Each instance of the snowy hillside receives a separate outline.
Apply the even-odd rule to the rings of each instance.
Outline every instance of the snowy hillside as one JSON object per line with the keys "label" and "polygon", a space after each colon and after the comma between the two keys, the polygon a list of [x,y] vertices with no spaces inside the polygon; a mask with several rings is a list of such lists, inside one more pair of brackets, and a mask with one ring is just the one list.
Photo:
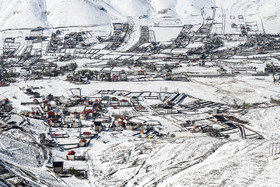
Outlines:
{"label": "snowy hillside", "polygon": [[157,19],[168,20],[172,19],[177,20],[175,24],[201,24],[204,18],[212,15],[212,9],[216,7],[218,13],[215,20],[218,23],[221,18],[223,22],[231,22],[233,17],[237,17],[241,14],[248,19],[247,21],[256,21],[265,28],[266,32],[279,32],[280,27],[276,23],[280,20],[278,10],[280,4],[275,0],[246,1],[244,0],[227,1],[215,0],[163,0],[78,0],[14,0],[8,1],[4,0],[0,0],[0,28],[5,29],[23,28],[48,27],[79,26],[108,25],[112,22],[126,22],[129,15],[135,19],[144,18],[150,20]]}
{"label": "snowy hillside", "polygon": [[95,5],[90,2],[86,1],[74,0],[61,0],[57,1],[43,0],[38,1],[36,0],[26,0],[16,1],[18,0],[7,1],[3,0],[0,4],[1,15],[0,24],[2,28],[30,28],[39,26],[44,27],[72,26],[84,25],[101,24],[106,24],[110,23],[109,17]]}
{"label": "snowy hillside", "polygon": [[280,0],[85,0],[0,0],[0,187],[18,186],[47,187],[81,186],[96,187],[175,187],[188,186],[201,187],[234,186],[269,187],[280,186],[279,174],[280,154],[280,25]]}

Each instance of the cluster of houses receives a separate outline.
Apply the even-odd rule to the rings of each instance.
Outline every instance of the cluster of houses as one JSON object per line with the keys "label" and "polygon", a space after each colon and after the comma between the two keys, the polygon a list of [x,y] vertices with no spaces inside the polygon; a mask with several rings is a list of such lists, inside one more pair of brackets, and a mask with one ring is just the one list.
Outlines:
{"label": "cluster of houses", "polygon": [[38,62],[37,61],[36,65],[31,66],[28,68],[27,68],[25,72],[27,77],[29,77],[29,79],[41,79],[44,77],[54,77],[75,71],[76,67],[77,69],[77,65],[78,64],[74,63],[67,64],[63,66],[59,66],[56,64],[51,62],[47,62],[42,60]]}
{"label": "cluster of houses", "polygon": [[[112,113],[108,113],[107,109],[124,108],[133,110],[133,107],[139,105],[138,96],[130,96],[126,97],[123,95],[134,94],[126,91],[112,91],[111,94],[104,92],[95,96],[89,97],[84,97],[86,96],[69,98],[57,97],[50,94],[43,97],[34,98],[32,102],[26,102],[21,104],[28,105],[33,110],[22,114],[32,118],[43,119],[46,125],[51,128],[47,136],[45,133],[40,134],[40,143],[46,146],[59,146],[67,152],[65,160],[70,161],[84,161],[87,159],[85,155],[77,153],[79,149],[88,146],[91,140],[99,138],[99,133],[105,130],[108,131],[121,131],[126,130],[136,132],[132,135],[144,138],[160,137],[165,136],[154,128],[162,125],[160,122],[151,120],[143,121],[136,121],[132,119],[135,117],[128,113],[118,112],[116,114]],[[64,168],[64,160],[54,161],[51,169],[58,175],[64,177],[71,176],[71,171]],[[28,87],[24,92],[30,96],[34,95],[34,91]],[[86,178],[86,170],[79,170],[80,176],[82,178]],[[73,130],[79,132],[77,137],[72,135]],[[154,96],[147,96],[147,99],[151,97],[152,98]],[[66,143],[69,141],[74,143]]]}
{"label": "cluster of houses", "polygon": [[84,40],[86,33],[84,32],[72,32],[68,34],[63,35],[61,31],[60,30],[56,30],[56,32],[53,32],[51,36],[50,42],[49,44],[48,53],[61,53],[67,49],[73,49],[86,46],[85,42],[84,44]]}
{"label": "cluster of houses", "polygon": [[106,42],[110,42],[106,47],[105,49],[114,50],[115,50],[123,43],[126,38],[128,34],[128,33],[132,31],[132,27],[127,23],[113,23],[113,28],[114,30],[112,36],[109,37],[106,41]]}
{"label": "cluster of houses", "polygon": [[265,72],[270,73],[280,73],[280,65],[268,64],[266,64],[265,71]]}
{"label": "cluster of houses", "polygon": [[[138,104],[138,98],[133,96],[129,100],[129,98],[111,96],[107,95],[102,95],[91,97],[86,97],[74,96],[69,99],[62,97],[56,97],[51,94],[43,97],[39,93],[35,92],[30,88],[25,90],[26,94],[34,97],[33,102],[22,102],[21,105],[28,105],[33,106],[31,111],[22,112],[21,114],[32,118],[44,119],[47,125],[54,128],[77,128],[90,127],[93,131],[97,133],[105,129],[122,130],[135,130],[147,125],[140,123],[135,123],[129,120],[132,116],[118,117],[109,115],[107,109],[108,107],[112,107],[113,109],[124,108],[131,109]],[[59,135],[55,134],[54,137],[66,137],[60,133]],[[88,121],[87,123],[83,123],[83,121]]]}
{"label": "cluster of houses", "polygon": [[32,29],[31,28],[30,35],[25,37],[25,40],[30,41],[32,41],[34,43],[41,43],[43,41],[47,41],[48,37],[47,37],[43,35],[44,29],[45,28],[40,27],[36,27],[38,28]]}
{"label": "cluster of houses", "polygon": [[11,69],[7,69],[3,67],[1,67],[0,70],[0,87],[9,86],[10,83],[16,82],[16,78],[20,77],[19,76],[19,74],[15,72]]}
{"label": "cluster of houses", "polygon": [[127,81],[127,72],[126,74],[125,70],[117,71],[93,71],[95,72],[88,70],[81,70],[83,71],[74,72],[73,75],[68,75],[66,80],[75,83],[89,83],[90,80],[103,81],[110,81],[114,82],[121,81]]}
{"label": "cluster of houses", "polygon": [[118,65],[118,61],[115,61],[113,66],[109,65],[105,65],[100,71],[87,69],[85,70],[81,70],[74,72],[68,74],[66,80],[78,84],[86,84],[90,81],[108,81],[112,82],[125,81],[150,80],[171,80],[184,81],[188,81],[186,75],[181,73],[173,73],[172,70],[173,69],[180,67],[180,62],[176,61],[163,60],[163,62],[161,58],[158,62],[152,63],[148,62],[151,60],[142,60],[138,60],[129,65],[129,68],[122,66],[122,63]]}
{"label": "cluster of houses", "polygon": [[194,26],[192,25],[184,25],[182,29],[177,37],[173,42],[171,46],[171,47],[176,48],[183,48],[187,46],[187,42],[189,42],[191,38],[191,36],[189,36],[190,29]]}
{"label": "cluster of houses", "polygon": [[[120,48],[130,36],[134,26],[127,23],[113,23],[114,31],[110,37],[101,37],[91,36],[90,32],[66,32],[58,30],[52,33],[50,37],[44,36],[44,29],[39,27],[30,31],[30,35],[24,38],[29,44],[21,48],[17,38],[7,36],[4,40],[3,54],[0,60],[0,87],[8,86],[20,78],[33,79],[40,79],[48,77],[55,77],[65,75],[67,81],[77,84],[88,84],[92,81],[153,81],[157,80],[180,81],[190,81],[188,72],[178,73],[174,71],[183,66],[196,66],[200,68],[207,68],[207,63],[219,59],[226,59],[235,55],[252,55],[278,51],[280,47],[280,35],[259,34],[253,35],[248,35],[246,27],[242,28],[240,36],[210,34],[213,24],[205,23],[196,32],[192,30],[194,25],[184,25],[178,36],[168,43],[151,42],[149,26],[142,26],[140,41],[128,52],[109,54]],[[67,151],[66,160],[71,161],[85,161],[86,157],[77,153],[80,148],[88,146],[92,139],[98,139],[102,131],[120,131],[127,130],[135,132],[133,136],[149,138],[165,136],[155,129],[162,125],[158,120],[150,120],[147,116],[156,115],[173,122],[183,129],[195,133],[207,133],[211,136],[219,138],[228,138],[222,133],[237,129],[242,138],[248,138],[247,133],[252,130],[247,128],[248,122],[244,121],[232,116],[221,115],[218,111],[224,106],[218,103],[203,101],[199,101],[195,103],[182,104],[187,95],[182,93],[157,93],[147,92],[135,93],[117,90],[103,90],[91,96],[83,96],[80,89],[75,89],[80,93],[74,94],[71,88],[72,97],[67,98],[50,94],[44,96],[33,87],[21,90],[33,100],[20,103],[30,108],[30,110],[20,112],[24,116],[44,120],[45,125],[49,128],[49,132],[40,134],[40,143],[46,146],[58,146]],[[70,169],[65,172],[62,161],[54,162],[52,168],[55,173],[65,176],[71,173],[86,179],[86,171]],[[178,120],[174,116],[193,114],[199,111],[209,114],[211,118],[203,119],[210,123],[200,124],[199,120]],[[238,37],[246,39],[244,43],[234,47],[224,48],[224,42],[229,42]],[[280,65],[267,64],[264,71],[268,74],[280,74]],[[0,102],[1,112],[10,112],[13,108],[8,99],[4,98]],[[252,66],[244,67],[234,66],[232,72],[250,72],[257,71]],[[219,75],[227,75],[228,72],[221,63],[214,63]],[[82,68],[74,60],[81,57],[87,59],[88,63]],[[148,106],[140,101],[151,100],[156,104]],[[178,54],[172,53],[173,49],[181,49],[185,52]],[[94,44],[104,44],[98,50]],[[146,118],[143,120],[135,120],[138,116]],[[194,44],[192,48],[186,49],[190,44]],[[41,44],[41,48],[35,48],[37,44]],[[47,58],[42,58],[44,50]],[[70,139],[75,143],[67,143]],[[75,137],[70,132],[76,132]],[[15,70],[20,68],[20,73]],[[238,25],[232,25],[233,29]],[[106,54],[99,52],[104,50]],[[74,61],[67,64],[66,61]],[[97,60],[91,63],[92,59]],[[211,16],[208,21],[211,22]]]}
{"label": "cluster of houses", "polygon": [[[65,73],[69,74],[67,80],[77,83],[89,83],[88,80],[109,81],[123,81],[154,80],[157,78],[164,80],[187,80],[185,76],[177,75],[172,72],[173,68],[178,68],[182,62],[190,61],[188,62],[199,61],[202,66],[208,61],[212,61],[221,58],[225,59],[235,55],[242,55],[259,54],[267,52],[276,51],[279,49],[279,35],[261,34],[255,34],[240,36],[242,38],[246,37],[246,42],[235,47],[224,48],[220,50],[215,50],[223,47],[225,42],[238,39],[238,36],[232,35],[224,35],[210,34],[212,23],[206,22],[197,32],[191,31],[194,25],[184,25],[179,35],[168,44],[163,43],[149,42],[149,28],[145,27],[141,28],[141,37],[144,38],[135,49],[132,53],[120,55],[119,57],[105,58],[106,54],[99,54],[94,57],[98,59],[103,58],[108,62],[101,71],[95,71],[90,77],[82,72],[78,72],[72,73],[77,67],[74,62],[70,65],[57,66],[53,61],[65,62],[84,55],[83,58],[89,58],[96,53],[100,52],[101,48],[95,49],[95,44],[104,43],[103,49],[110,51],[114,51],[125,41],[129,34],[132,27],[129,23],[114,23],[113,26],[114,31],[111,37],[101,37],[92,36],[90,31],[71,32],[67,32],[63,30],[55,30],[49,38],[44,36],[44,28],[36,28],[30,31],[30,35],[24,39],[28,41],[33,41],[31,45],[24,46],[20,51],[20,45],[17,38],[11,37],[6,37],[4,41],[3,55],[1,59],[4,67],[11,67],[16,65],[26,71],[20,73],[23,77],[37,79],[47,77],[63,75]],[[0,86],[6,86],[13,80],[12,76],[6,73],[0,75]],[[171,49],[164,60],[161,56],[152,55],[160,53],[166,49]],[[44,60],[40,59],[44,50],[46,55],[55,56],[48,60]],[[184,49],[184,53],[178,55],[172,53],[172,49]],[[201,44],[196,47],[192,47],[187,50],[187,46],[195,43]],[[267,67],[265,72],[272,73],[272,67]],[[38,43],[42,44],[41,49],[33,47]],[[134,58],[137,53],[141,53],[141,55],[135,59]],[[175,61],[176,66],[169,62]],[[118,67],[124,67],[123,71]],[[166,60],[166,64],[161,62]],[[38,52],[35,55],[34,50]],[[125,58],[121,57],[129,56]]]}
{"label": "cluster of houses", "polygon": [[183,127],[189,130],[189,132],[194,133],[204,133],[212,137],[219,138],[229,138],[229,137],[237,132],[239,132],[239,136],[244,139],[251,137],[254,138],[262,139],[263,137],[252,129],[248,128],[249,122],[245,121],[233,116],[230,116],[222,114],[217,114],[213,113],[213,115],[207,119],[201,120],[188,120],[183,123],[179,124]]}

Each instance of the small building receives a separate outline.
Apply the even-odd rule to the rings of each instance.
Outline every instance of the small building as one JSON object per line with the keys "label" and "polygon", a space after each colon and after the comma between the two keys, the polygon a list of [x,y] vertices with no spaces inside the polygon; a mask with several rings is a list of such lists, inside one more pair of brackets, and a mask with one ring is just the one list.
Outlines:
{"label": "small building", "polygon": [[213,131],[213,127],[208,125],[207,126],[201,127],[201,133],[205,133],[208,132]]}
{"label": "small building", "polygon": [[172,111],[173,107],[171,106],[165,106],[163,107],[164,113],[165,114],[172,114]]}
{"label": "small building", "polygon": [[53,162],[53,167],[52,167],[54,172],[57,173],[63,173],[63,166],[64,162]]}
{"label": "small building", "polygon": [[91,109],[87,109],[85,110],[89,117],[93,117],[94,111]]}
{"label": "small building", "polygon": [[78,113],[76,112],[71,112],[70,115],[71,118],[76,119],[78,117]]}
{"label": "small building", "polygon": [[50,118],[55,118],[55,114],[54,111],[49,111],[47,116],[50,120]]}
{"label": "small building", "polygon": [[101,100],[101,103],[106,105],[106,103],[107,105],[110,99],[110,97],[108,96],[103,96]]}
{"label": "small building", "polygon": [[84,104],[85,106],[89,106],[89,102],[86,100],[85,99]]}
{"label": "small building", "polygon": [[58,55],[58,61],[61,62],[65,61],[65,57],[60,55],[59,57]]}
{"label": "small building", "polygon": [[87,144],[87,140],[83,138],[83,139],[80,140],[78,146],[81,147],[85,147]]}
{"label": "small building", "polygon": [[29,117],[35,117],[36,116],[36,112],[34,111],[33,111],[29,113]]}
{"label": "small building", "polygon": [[66,159],[69,160],[75,160],[75,156],[76,152],[72,150],[71,151],[70,150],[66,156]]}
{"label": "small building", "polygon": [[50,95],[47,95],[46,99],[50,101],[51,101],[55,98],[54,97],[52,94],[48,94]]}
{"label": "small building", "polygon": [[5,38],[5,43],[14,43],[15,42],[15,38]]}
{"label": "small building", "polygon": [[115,82],[118,81],[119,81],[119,75],[117,75],[113,74],[111,77],[111,81]]}
{"label": "small building", "polygon": [[126,130],[134,130],[135,126],[135,124],[131,122],[128,122],[126,125]]}
{"label": "small building", "polygon": [[280,72],[280,66],[279,66],[272,64],[266,64],[265,71],[265,72],[269,73],[273,73]]}
{"label": "small building", "polygon": [[144,124],[146,126],[151,126],[149,127],[154,126],[160,126],[161,124],[159,121],[155,120],[147,120],[149,121],[145,121]]}
{"label": "small building", "polygon": [[110,128],[111,126],[111,120],[112,120],[110,116],[102,116],[98,118],[99,119],[95,121],[100,121],[102,124],[103,128],[106,127],[106,128]]}
{"label": "small building", "polygon": [[127,75],[125,71],[121,71],[119,74],[119,80],[122,81],[127,81]]}
{"label": "small building", "polygon": [[44,142],[46,140],[46,136],[45,133],[41,133],[39,136],[40,140],[40,143]]}
{"label": "small building", "polygon": [[76,119],[72,121],[72,126],[73,128],[77,128],[82,127],[82,125],[81,120],[77,119]]}
{"label": "small building", "polygon": [[80,114],[80,119],[83,120],[87,120],[88,116],[87,112],[86,111],[82,111]]}
{"label": "small building", "polygon": [[131,103],[135,105],[138,105],[138,97],[134,96],[133,95],[130,99]]}
{"label": "small building", "polygon": [[117,121],[116,125],[117,127],[121,127],[124,126],[124,121],[123,123],[124,118],[122,117],[120,117]]}
{"label": "small building", "polygon": [[39,104],[39,101],[37,99],[33,99],[33,103],[35,104]]}
{"label": "small building", "polygon": [[66,133],[54,133],[52,134],[53,138],[66,138],[70,136]]}
{"label": "small building", "polygon": [[51,104],[47,103],[49,104],[46,104],[44,109],[45,111],[49,111],[53,109],[52,108]]}
{"label": "small building", "polygon": [[110,81],[111,77],[111,73],[109,72],[102,72],[100,73],[96,76],[96,79],[99,81]]}
{"label": "small building", "polygon": [[213,109],[213,114],[216,115],[220,113],[220,110],[218,109]]}
{"label": "small building", "polygon": [[120,106],[130,106],[130,104],[128,100],[122,99],[120,101]]}
{"label": "small building", "polygon": [[111,105],[119,105],[119,102],[118,98],[114,97],[112,97],[111,101]]}
{"label": "small building", "polygon": [[90,132],[83,132],[82,135],[83,138],[91,138],[92,137],[92,133]]}
{"label": "small building", "polygon": [[51,118],[47,120],[48,125],[52,127],[60,127],[61,126],[61,122],[60,122],[55,118]]}
{"label": "small building", "polygon": [[48,103],[48,101],[44,100],[43,102],[42,100],[41,107],[44,109]]}
{"label": "small building", "polygon": [[185,127],[193,126],[195,124],[195,120],[187,120],[185,124]]}
{"label": "small building", "polygon": [[94,131],[99,132],[103,130],[102,122],[100,121],[96,121],[95,120],[94,125],[93,127]]}
{"label": "small building", "polygon": [[145,71],[144,70],[140,70],[136,73],[139,75],[145,75]]}
{"label": "small building", "polygon": [[192,131],[195,132],[201,132],[201,128],[202,130],[201,126],[198,126],[196,125],[194,126]]}
{"label": "small building", "polygon": [[213,115],[215,123],[216,122],[226,122],[227,120],[221,115]]}

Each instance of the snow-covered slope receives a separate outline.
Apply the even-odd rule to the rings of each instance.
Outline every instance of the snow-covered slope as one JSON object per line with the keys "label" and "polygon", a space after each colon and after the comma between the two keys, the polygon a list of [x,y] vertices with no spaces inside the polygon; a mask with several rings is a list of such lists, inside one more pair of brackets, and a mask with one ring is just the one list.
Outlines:
{"label": "snow-covered slope", "polygon": [[75,0],[55,0],[57,1],[49,0],[13,0],[9,1],[1,0],[0,3],[0,22],[1,28],[5,29],[12,28],[29,28],[41,26],[42,27],[48,27],[71,26],[78,26],[98,24],[109,24],[110,22],[109,16],[96,5],[89,1]]}
{"label": "snow-covered slope", "polygon": [[108,24],[110,23],[110,19],[108,15],[97,6],[91,2],[87,0],[55,0],[57,1],[50,0],[46,0],[45,2],[47,13],[47,21],[48,25],[56,27],[63,26],[77,26],[101,24]]}
{"label": "snow-covered slope", "polygon": [[102,1],[90,0],[22,0],[14,0],[8,1],[4,0],[0,0],[0,26],[2,29],[21,28],[32,28],[40,26],[45,27],[77,26],[84,26],[99,25],[110,24],[112,20],[119,19],[122,21],[126,21],[126,16],[131,16],[152,15],[154,12],[150,4],[145,0],[123,0],[121,3],[116,0],[106,0]]}
{"label": "snow-covered slope", "polygon": [[[259,18],[261,23],[260,23],[264,28],[265,32],[272,33],[279,33],[280,31],[279,20],[280,22],[280,12],[279,14],[280,2],[277,0],[255,0],[257,1],[252,0],[248,1],[249,0],[236,0],[230,1],[216,0],[216,6],[222,8],[225,14],[229,17],[232,15],[236,16],[240,15],[244,15],[245,19],[245,21],[249,22],[253,22],[258,20]],[[228,17],[227,22],[229,19]]]}
{"label": "snow-covered slope", "polygon": [[124,0],[8,0],[0,0],[0,29],[27,28],[34,28],[39,26],[46,27],[77,26],[83,26],[102,25],[117,21],[126,21],[128,16],[136,18],[143,17],[151,19],[176,19],[178,24],[201,24],[203,21],[202,17],[212,16],[212,11],[215,6],[218,12],[222,12],[226,17],[219,14],[216,15],[215,21],[219,22],[218,20],[223,18],[224,23],[231,21],[229,16],[234,16],[243,15],[249,21],[255,21],[264,27],[266,32],[279,32],[280,28],[278,24],[280,17],[278,11],[280,4],[277,0],[260,0],[256,1],[236,0],[232,1],[212,0]]}
{"label": "snow-covered slope", "polygon": [[41,1],[32,0],[26,1],[21,1],[13,0],[9,1],[1,0],[0,3],[0,26],[2,29],[13,28],[22,28],[38,26],[46,27],[48,25],[46,16],[47,15],[43,13],[46,12],[46,8],[43,6],[45,2]]}

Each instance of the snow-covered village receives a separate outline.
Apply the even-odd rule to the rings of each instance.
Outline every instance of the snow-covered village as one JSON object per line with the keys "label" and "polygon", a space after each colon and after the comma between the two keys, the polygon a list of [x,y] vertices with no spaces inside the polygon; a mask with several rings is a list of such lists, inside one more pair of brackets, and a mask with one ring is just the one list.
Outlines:
{"label": "snow-covered village", "polygon": [[228,186],[276,187],[280,185],[279,175],[280,153],[280,36],[280,2],[276,0],[232,0],[228,1],[216,0],[20,0],[0,0],[0,186],[61,187],[66,186],[113,187],[162,187],[203,186],[207,187]]}

